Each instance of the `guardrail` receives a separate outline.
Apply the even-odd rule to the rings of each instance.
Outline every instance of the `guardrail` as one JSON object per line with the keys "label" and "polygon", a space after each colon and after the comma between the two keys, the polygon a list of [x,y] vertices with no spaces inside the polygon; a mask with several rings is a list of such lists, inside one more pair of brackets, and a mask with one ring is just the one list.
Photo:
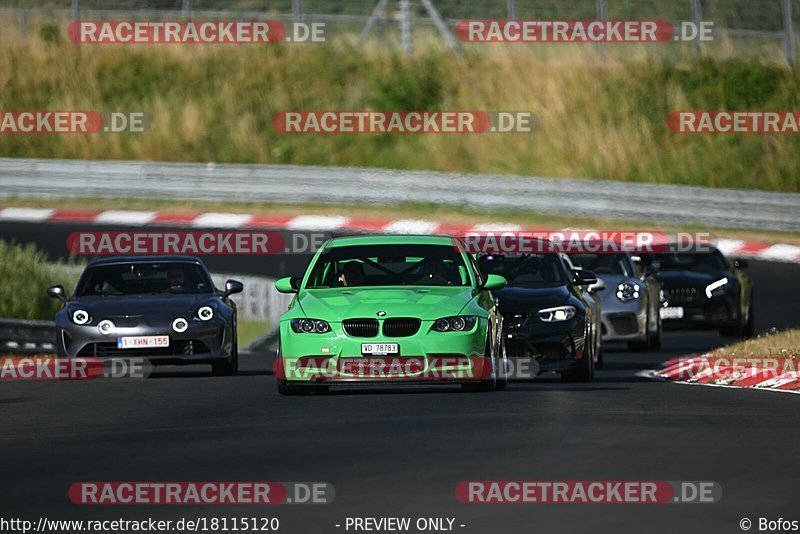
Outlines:
{"label": "guardrail", "polygon": [[226,279],[235,279],[243,283],[244,289],[242,293],[230,296],[236,304],[239,319],[248,319],[268,322],[273,325],[277,324],[280,316],[286,309],[293,296],[279,293],[274,286],[274,279],[254,276],[231,274],[212,273],[212,278],[216,287],[223,287]]}
{"label": "guardrail", "polygon": [[666,224],[681,226],[691,224],[722,228],[788,231],[800,232],[800,194],[585,179],[387,170],[383,169],[278,165],[215,164],[25,159],[0,158],[0,198],[24,197],[57,199],[86,196],[89,190],[92,197],[245,202],[393,205],[412,203],[465,206],[487,210],[508,209],[574,217],[649,221],[653,225]]}
{"label": "guardrail", "polygon": [[21,355],[44,354],[54,353],[55,348],[54,344],[56,333],[55,323],[51,321],[0,319],[0,355],[17,354]]}

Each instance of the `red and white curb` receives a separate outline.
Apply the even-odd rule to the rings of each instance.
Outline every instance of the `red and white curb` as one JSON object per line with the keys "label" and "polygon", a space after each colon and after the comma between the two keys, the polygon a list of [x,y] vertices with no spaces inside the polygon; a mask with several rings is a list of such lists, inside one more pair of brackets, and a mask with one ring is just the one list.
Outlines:
{"label": "red and white curb", "polygon": [[[662,369],[643,372],[640,376],[653,379],[693,385],[698,385],[733,388],[743,388],[800,394],[800,372],[793,360],[784,360],[784,366],[777,365],[767,368],[756,365],[734,365],[735,357],[727,358],[707,353],[683,358],[674,358],[665,362]],[[772,359],[779,364],[780,360]],[[791,365],[786,364],[791,361]]]}
{"label": "red and white curb", "polygon": [[[473,225],[456,225],[421,219],[355,219],[344,216],[330,215],[269,216],[221,212],[185,213],[125,210],[80,210],[45,208],[7,207],[0,210],[0,221],[55,223],[71,223],[140,226],[168,226],[196,228],[256,229],[333,232],[419,234],[441,234],[450,235],[480,231],[527,231],[521,225],[507,223],[496,223]],[[800,246],[786,244],[742,241],[733,239],[718,239],[716,245],[725,255],[754,258],[769,261],[800,263]]]}

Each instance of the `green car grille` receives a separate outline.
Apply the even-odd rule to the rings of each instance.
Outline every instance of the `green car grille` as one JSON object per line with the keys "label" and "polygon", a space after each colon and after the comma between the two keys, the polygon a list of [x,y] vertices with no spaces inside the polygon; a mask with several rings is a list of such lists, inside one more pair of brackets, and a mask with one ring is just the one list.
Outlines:
{"label": "green car grille", "polygon": [[[382,332],[385,337],[407,337],[415,335],[419,330],[421,323],[420,319],[410,318],[391,318],[383,321]],[[364,318],[350,319],[343,321],[342,325],[345,332],[348,336],[365,338],[376,337],[380,329],[380,324],[376,319]]]}

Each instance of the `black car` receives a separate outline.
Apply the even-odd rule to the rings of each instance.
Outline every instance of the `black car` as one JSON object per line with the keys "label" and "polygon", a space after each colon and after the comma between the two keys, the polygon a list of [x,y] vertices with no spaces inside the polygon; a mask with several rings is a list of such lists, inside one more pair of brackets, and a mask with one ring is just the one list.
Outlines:
{"label": "black car", "polygon": [[647,256],[647,261],[652,263],[658,270],[656,275],[662,285],[665,303],[660,312],[664,329],[718,329],[723,336],[752,337],[754,329],[753,293],[750,280],[742,270],[748,265],[745,260],[729,260],[716,248],[707,246],[708,250],[700,251],[660,253]]}
{"label": "black car", "polygon": [[559,253],[544,254],[515,254],[511,255],[485,254],[478,257],[478,266],[482,273],[503,275],[508,281],[507,287],[492,293],[499,301],[499,307],[504,319],[503,332],[506,342],[507,356],[512,359],[534,358],[539,372],[558,371],[564,380],[587,381],[592,380],[601,352],[601,331],[599,299],[589,298],[584,289],[598,281],[595,275],[588,271],[568,268]]}
{"label": "black car", "polygon": [[211,364],[215,375],[231,375],[237,373],[238,363],[236,328],[236,307],[228,296],[242,291],[242,284],[234,280],[228,280],[224,291],[217,291],[205,266],[199,258],[185,256],[138,256],[102,259],[91,262],[84,270],[73,296],[67,298],[63,285],[48,288],[48,295],[62,300],[63,304],[55,319],[57,330],[57,354],[62,357],[111,358],[145,357],[152,365],[167,364]]}

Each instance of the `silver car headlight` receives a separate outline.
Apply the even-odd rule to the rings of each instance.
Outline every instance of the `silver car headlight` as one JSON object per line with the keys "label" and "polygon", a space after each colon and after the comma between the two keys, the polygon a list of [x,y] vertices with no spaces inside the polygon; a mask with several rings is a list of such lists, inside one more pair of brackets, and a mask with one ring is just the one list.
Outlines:
{"label": "silver car headlight", "polygon": [[536,315],[544,322],[557,322],[569,320],[575,316],[576,311],[575,307],[568,305],[564,306],[561,306],[539,310]]}
{"label": "silver car headlight", "polygon": [[175,332],[180,333],[185,332],[188,328],[189,324],[187,320],[181,317],[177,317],[172,323],[172,328]]}
{"label": "silver car headlight", "polygon": [[203,321],[207,321],[213,318],[214,314],[213,309],[209,306],[204,306],[199,308],[197,312],[197,317]]}
{"label": "silver car headlight", "polygon": [[727,277],[723,277],[722,279],[717,280],[706,286],[705,291],[706,296],[710,299],[713,296],[717,296],[723,294],[725,290],[725,286],[727,285],[729,281]]}
{"label": "silver car headlight", "polygon": [[640,295],[640,287],[638,284],[631,282],[623,282],[618,285],[616,293],[616,297],[623,302],[628,302],[632,300],[638,299]]}
{"label": "silver car headlight", "polygon": [[78,325],[84,325],[90,322],[91,318],[89,314],[86,310],[81,309],[77,309],[72,313],[71,317],[73,322]]}
{"label": "silver car headlight", "polygon": [[115,325],[111,320],[106,319],[100,322],[97,327],[99,332],[104,335],[107,335],[114,331]]}

